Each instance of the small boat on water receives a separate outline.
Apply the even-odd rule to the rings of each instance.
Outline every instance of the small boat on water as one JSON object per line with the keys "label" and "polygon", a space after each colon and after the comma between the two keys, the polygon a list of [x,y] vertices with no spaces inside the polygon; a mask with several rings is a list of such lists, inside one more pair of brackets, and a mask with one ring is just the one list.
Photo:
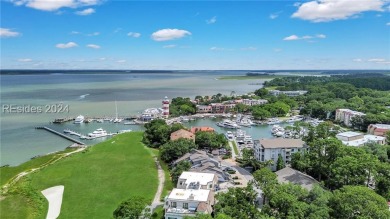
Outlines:
{"label": "small boat on water", "polygon": [[133,121],[129,122],[124,122],[124,125],[136,125],[137,123]]}
{"label": "small boat on water", "polygon": [[66,133],[70,133],[72,131],[68,129],[66,129],[62,132]]}
{"label": "small boat on water", "polygon": [[241,128],[240,127],[240,126],[234,122],[228,119],[226,119],[220,122],[216,123],[217,125],[218,126],[226,128],[235,129]]}
{"label": "small boat on water", "polygon": [[232,132],[231,131],[227,131],[225,135],[228,140],[231,141],[234,139],[234,136]]}
{"label": "small boat on water", "polygon": [[96,121],[99,123],[103,123],[105,121],[102,119],[97,119]]}
{"label": "small boat on water", "polygon": [[285,121],[288,123],[293,123],[298,121],[302,121],[304,119],[302,117],[298,116],[294,116]]}
{"label": "small boat on water", "polygon": [[84,122],[85,117],[81,115],[80,115],[76,117],[74,121],[75,124],[80,124]]}
{"label": "small boat on water", "polygon": [[272,118],[268,120],[267,123],[269,125],[278,124],[282,122],[277,118]]}

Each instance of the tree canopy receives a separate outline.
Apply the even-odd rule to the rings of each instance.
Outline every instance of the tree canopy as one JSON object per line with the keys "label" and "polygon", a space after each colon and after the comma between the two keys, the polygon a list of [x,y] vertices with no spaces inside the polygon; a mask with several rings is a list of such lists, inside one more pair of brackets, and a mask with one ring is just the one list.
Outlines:
{"label": "tree canopy", "polygon": [[180,138],[174,141],[170,141],[166,143],[160,147],[160,153],[161,159],[167,163],[169,163],[189,152],[192,149],[196,149],[197,145],[193,142],[193,140],[182,138]]}
{"label": "tree canopy", "polygon": [[145,208],[148,204],[149,201],[142,197],[134,196],[125,201],[121,203],[118,207],[113,213],[113,217],[116,219],[133,219],[148,218],[147,214],[150,212],[144,212]]}

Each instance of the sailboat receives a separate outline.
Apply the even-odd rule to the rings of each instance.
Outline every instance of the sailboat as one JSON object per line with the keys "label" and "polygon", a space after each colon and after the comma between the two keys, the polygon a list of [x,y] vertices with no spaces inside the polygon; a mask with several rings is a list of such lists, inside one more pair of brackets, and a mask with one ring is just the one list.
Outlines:
{"label": "sailboat", "polygon": [[113,121],[114,123],[118,123],[123,122],[121,121],[123,120],[118,118],[117,106],[117,102],[115,101],[116,115],[115,119]]}

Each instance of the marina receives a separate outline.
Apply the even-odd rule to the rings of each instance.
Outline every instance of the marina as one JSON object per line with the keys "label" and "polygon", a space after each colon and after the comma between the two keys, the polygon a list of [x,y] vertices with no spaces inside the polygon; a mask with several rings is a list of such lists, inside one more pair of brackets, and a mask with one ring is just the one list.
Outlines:
{"label": "marina", "polygon": [[83,145],[85,145],[85,143],[80,141],[68,136],[63,134],[59,132],[44,126],[39,126],[41,127],[36,127],[36,129],[43,129],[55,134],[64,138],[73,142]]}

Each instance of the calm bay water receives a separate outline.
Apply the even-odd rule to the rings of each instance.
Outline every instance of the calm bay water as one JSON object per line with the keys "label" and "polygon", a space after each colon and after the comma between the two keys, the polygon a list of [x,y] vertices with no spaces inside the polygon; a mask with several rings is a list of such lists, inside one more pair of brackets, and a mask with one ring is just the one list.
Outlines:
{"label": "calm bay water", "polygon": [[[0,139],[1,146],[0,165],[17,165],[28,160],[32,157],[56,151],[62,150],[72,143],[68,141],[43,130],[35,130],[36,126],[48,126],[62,132],[66,128],[86,134],[100,127],[110,132],[115,132],[123,129],[142,130],[142,127],[108,123],[99,123],[81,124],[80,126],[70,123],[60,125],[50,124],[55,118],[80,115],[89,116],[115,116],[115,100],[117,103],[119,116],[133,115],[151,107],[161,107],[161,99],[165,96],[171,98],[179,96],[192,98],[198,95],[212,95],[218,93],[230,95],[231,91],[241,94],[253,91],[260,87],[251,85],[248,83],[261,83],[262,80],[249,81],[245,80],[215,80],[222,75],[234,75],[245,74],[241,72],[209,72],[205,73],[193,72],[146,74],[135,73],[127,74],[57,74],[53,71],[53,74],[39,75],[1,75],[1,102],[2,108],[0,120],[1,124]],[[69,106],[69,112],[55,113],[12,113],[4,112],[4,106],[8,104],[31,106],[43,106],[61,103]],[[86,141],[92,145],[100,140]],[[207,122],[207,120],[200,120],[192,124]],[[210,125],[214,126],[214,122],[209,121]]]}

